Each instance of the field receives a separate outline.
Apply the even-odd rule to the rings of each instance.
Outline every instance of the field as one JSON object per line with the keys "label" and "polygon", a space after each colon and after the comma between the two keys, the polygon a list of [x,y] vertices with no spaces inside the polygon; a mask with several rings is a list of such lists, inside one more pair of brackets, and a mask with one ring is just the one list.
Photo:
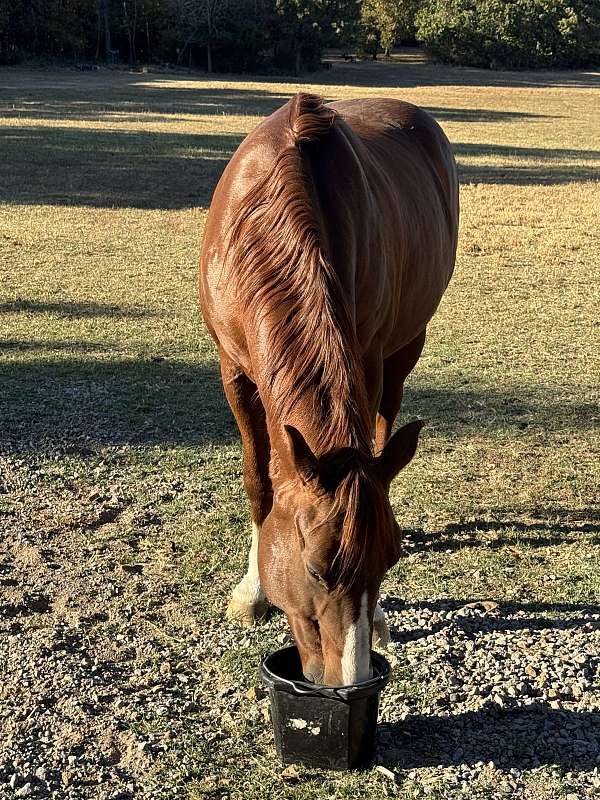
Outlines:
{"label": "field", "polygon": [[[341,64],[306,83],[229,77],[8,69],[0,71],[0,673],[0,797],[109,798],[381,798],[584,798],[600,793],[600,435],[599,430],[600,74],[500,73],[443,68],[407,55],[392,64]],[[250,523],[240,481],[241,457],[238,433],[221,391],[214,347],[202,325],[197,306],[197,256],[210,197],[224,165],[247,132],[300,88],[322,93],[327,99],[376,95],[401,97],[430,109],[454,144],[462,180],[462,216],[457,272],[430,329],[424,354],[409,383],[402,416],[428,419],[416,458],[391,488],[395,511],[405,536],[405,555],[381,587],[392,633],[393,684],[385,691],[377,766],[362,773],[336,774],[303,767],[281,774],[256,674],[260,656],[287,639],[282,615],[245,632],[224,619],[227,596],[245,568]]]}

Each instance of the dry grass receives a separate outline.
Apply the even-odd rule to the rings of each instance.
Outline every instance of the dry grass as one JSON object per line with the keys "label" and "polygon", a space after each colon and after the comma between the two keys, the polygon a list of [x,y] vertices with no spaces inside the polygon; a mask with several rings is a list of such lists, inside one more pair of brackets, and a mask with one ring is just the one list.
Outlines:
{"label": "dry grass", "polygon": [[[239,479],[240,455],[237,433],[221,394],[213,347],[198,319],[195,272],[205,213],[218,175],[244,134],[300,87],[333,99],[376,94],[398,96],[431,109],[455,144],[462,175],[462,221],[457,274],[430,329],[427,348],[410,382],[404,412],[430,420],[416,459],[392,488],[397,518],[407,529],[407,555],[384,583],[387,594],[413,598],[491,598],[553,615],[600,602],[600,438],[598,429],[600,196],[597,186],[600,134],[597,75],[488,73],[435,67],[405,59],[401,64],[335,66],[324,84],[141,75],[4,70],[0,77],[0,321],[2,512],[9,525],[29,529],[50,518],[69,529],[68,507],[97,484],[115,485],[133,503],[150,505],[162,518],[161,535],[147,538],[149,557],[178,584],[182,599],[199,619],[221,619],[225,598],[244,565],[247,513]],[[189,739],[202,773],[209,758],[216,776],[227,776],[230,796],[371,797],[399,791],[407,797],[421,797],[418,779],[396,789],[376,772],[363,777],[306,775],[298,787],[281,784],[265,726],[249,727],[210,747]],[[255,657],[274,642],[270,629],[210,668],[250,686],[255,682]],[[177,766],[165,759],[161,776],[177,785]],[[189,796],[221,795],[199,783]],[[168,543],[183,547],[175,557]]]}

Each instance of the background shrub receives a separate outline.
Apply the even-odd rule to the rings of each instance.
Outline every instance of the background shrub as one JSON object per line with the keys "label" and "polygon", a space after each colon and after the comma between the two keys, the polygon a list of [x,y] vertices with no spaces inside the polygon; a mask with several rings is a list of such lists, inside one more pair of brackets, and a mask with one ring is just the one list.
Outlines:
{"label": "background shrub", "polygon": [[417,36],[427,51],[440,60],[452,63],[496,68],[580,67],[600,62],[600,3],[583,0],[475,0],[425,0],[416,17]]}

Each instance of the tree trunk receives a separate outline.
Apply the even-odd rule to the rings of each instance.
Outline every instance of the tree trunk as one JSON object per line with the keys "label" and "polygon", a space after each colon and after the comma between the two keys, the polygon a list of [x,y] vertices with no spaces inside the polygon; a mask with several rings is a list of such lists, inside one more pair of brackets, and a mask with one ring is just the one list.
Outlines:
{"label": "tree trunk", "polygon": [[206,5],[207,41],[207,72],[211,74],[213,70],[212,51],[212,43],[211,43],[213,28],[213,8],[211,0],[207,0]]}
{"label": "tree trunk", "polygon": [[295,44],[295,62],[294,73],[296,76],[300,74],[301,68],[301,45],[298,41]]}
{"label": "tree trunk", "polygon": [[31,10],[31,18],[32,22],[31,27],[32,35],[30,40],[32,44],[32,51],[37,55],[38,37],[38,28],[36,12],[32,5]]}
{"label": "tree trunk", "polygon": [[129,52],[129,61],[130,67],[134,66],[136,61],[135,40],[135,28],[137,24],[137,2],[134,0],[134,18],[132,24],[130,20],[127,8],[127,0],[123,0],[123,8],[125,24],[128,36]]}
{"label": "tree trunk", "polygon": [[110,28],[109,23],[108,4],[108,0],[101,0],[103,18],[104,28],[105,61],[108,61],[110,57],[110,53],[112,49]]}
{"label": "tree trunk", "polygon": [[95,56],[95,61],[99,60],[100,49],[101,33],[101,0],[97,0],[97,6],[96,4],[97,14],[97,28]]}
{"label": "tree trunk", "polygon": [[132,26],[131,43],[132,41],[132,57],[134,66],[137,62],[136,43],[136,35],[137,23],[138,11],[137,0],[134,0],[134,16]]}

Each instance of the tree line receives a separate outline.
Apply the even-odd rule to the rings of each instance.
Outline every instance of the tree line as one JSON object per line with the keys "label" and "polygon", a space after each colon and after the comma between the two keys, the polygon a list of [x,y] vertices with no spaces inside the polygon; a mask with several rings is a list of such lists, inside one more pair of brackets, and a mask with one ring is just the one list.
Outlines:
{"label": "tree line", "polygon": [[324,48],[335,48],[372,59],[403,42],[418,42],[438,60],[459,64],[501,68],[576,67],[600,63],[600,0],[9,0],[0,4],[0,64],[9,64],[32,58],[86,62],[165,64],[225,72],[301,72],[320,68]]}

